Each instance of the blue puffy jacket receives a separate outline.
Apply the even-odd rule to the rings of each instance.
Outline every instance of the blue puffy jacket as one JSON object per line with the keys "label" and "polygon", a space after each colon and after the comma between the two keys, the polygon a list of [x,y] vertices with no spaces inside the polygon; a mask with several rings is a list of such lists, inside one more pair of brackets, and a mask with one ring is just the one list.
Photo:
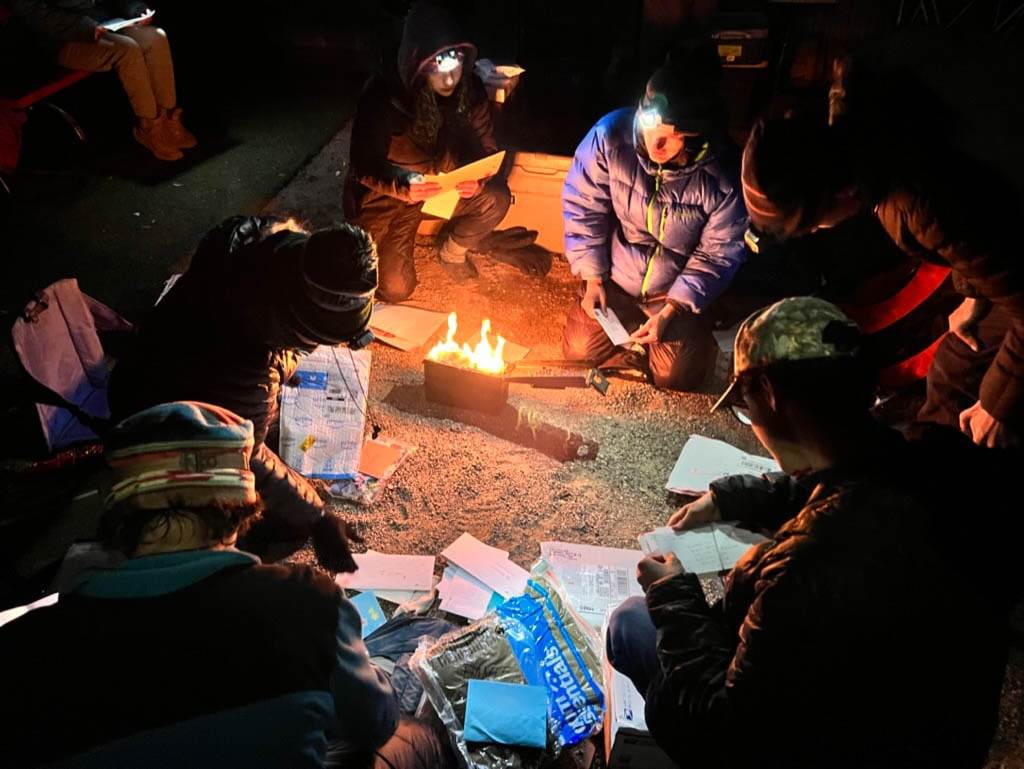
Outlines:
{"label": "blue puffy jacket", "polygon": [[728,168],[711,151],[689,167],[659,166],[637,151],[635,109],[623,108],[601,118],[578,146],[562,192],[565,239],[565,254],[573,273],[584,279],[609,278],[631,295],[652,297],[666,295],[668,300],[690,312],[701,313],[724,290],[749,253],[742,239],[748,220],[736,169]]}

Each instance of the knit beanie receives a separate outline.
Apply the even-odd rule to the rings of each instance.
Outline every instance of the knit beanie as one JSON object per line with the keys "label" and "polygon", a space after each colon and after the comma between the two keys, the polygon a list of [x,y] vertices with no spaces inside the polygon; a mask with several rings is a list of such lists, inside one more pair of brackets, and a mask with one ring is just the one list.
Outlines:
{"label": "knit beanie", "polygon": [[750,132],[743,151],[741,177],[744,200],[754,227],[780,241],[796,235],[813,225],[826,203],[851,173],[848,167],[849,159],[835,149],[832,135],[834,131],[824,121],[803,116],[758,120]]}
{"label": "knit beanie", "polygon": [[705,133],[724,124],[725,109],[720,90],[721,66],[716,50],[704,41],[685,41],[668,53],[663,64],[649,78],[642,104],[644,109],[656,109],[662,117],[662,121],[680,131]]}
{"label": "knit beanie", "polygon": [[375,244],[367,232],[354,225],[346,223],[335,228],[315,232],[309,236],[289,273],[289,285],[285,287],[288,316],[297,333],[314,343],[333,345],[348,342],[365,330],[369,322],[373,298],[377,285],[377,257]]}
{"label": "knit beanie", "polygon": [[182,401],[157,405],[139,412],[117,424],[105,438],[106,460],[115,473],[115,481],[105,501],[108,509],[125,502],[138,509],[157,510],[182,505],[199,507],[216,503],[256,503],[254,474],[249,469],[249,459],[253,444],[253,423],[217,405],[193,401]]}

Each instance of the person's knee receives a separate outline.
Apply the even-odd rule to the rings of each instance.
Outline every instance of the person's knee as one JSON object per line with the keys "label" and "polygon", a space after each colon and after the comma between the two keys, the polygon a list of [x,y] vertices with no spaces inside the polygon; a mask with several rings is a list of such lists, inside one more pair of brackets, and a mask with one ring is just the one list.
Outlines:
{"label": "person's knee", "polygon": [[490,205],[496,215],[500,213],[500,218],[504,218],[511,204],[512,199],[510,190],[506,181],[500,177],[489,181],[483,188],[482,193],[486,195],[490,198]]}
{"label": "person's knee", "polygon": [[419,282],[415,273],[397,271],[383,271],[379,274],[378,285],[375,295],[387,302],[399,302],[409,298],[413,293]]}
{"label": "person's knee", "polygon": [[114,66],[120,68],[141,67],[145,67],[145,59],[143,49],[134,39],[121,35],[116,36],[116,42],[114,48]]}
{"label": "person's knee", "polygon": [[707,378],[708,370],[706,366],[691,364],[682,365],[678,362],[666,370],[651,365],[651,375],[652,383],[659,388],[683,392],[693,392],[699,390]]}
{"label": "person's knee", "polygon": [[606,634],[606,651],[609,663],[615,668],[617,662],[627,655],[636,643],[636,628],[646,626],[650,621],[645,599],[638,596],[634,596],[627,599],[615,609],[609,619]]}

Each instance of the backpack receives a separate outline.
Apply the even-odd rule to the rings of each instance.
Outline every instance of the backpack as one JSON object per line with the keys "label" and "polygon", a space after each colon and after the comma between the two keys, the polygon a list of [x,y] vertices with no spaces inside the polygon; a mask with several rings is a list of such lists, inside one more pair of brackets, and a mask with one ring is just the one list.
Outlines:
{"label": "backpack", "polygon": [[21,366],[29,378],[29,397],[33,400],[47,447],[51,454],[69,447],[99,441],[109,422],[110,412],[107,400],[108,360],[101,335],[128,335],[133,329],[133,324],[105,305],[80,291],[76,278],[61,279],[37,292],[14,321],[11,332],[13,347]]}

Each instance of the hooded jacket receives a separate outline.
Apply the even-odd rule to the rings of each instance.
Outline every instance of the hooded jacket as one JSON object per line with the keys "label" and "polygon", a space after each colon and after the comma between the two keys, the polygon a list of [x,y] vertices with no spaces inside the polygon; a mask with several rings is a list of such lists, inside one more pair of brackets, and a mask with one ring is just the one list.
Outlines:
{"label": "hooded jacket", "polygon": [[[447,14],[430,3],[416,3],[406,17],[396,68],[387,74],[371,77],[360,98],[353,125],[349,169],[345,184],[345,211],[348,218],[356,217],[367,199],[386,196],[410,203],[408,187],[412,175],[440,173],[479,159],[497,151],[490,106],[483,83],[473,70],[477,48],[466,40]],[[465,53],[459,89],[450,97],[434,96],[443,121],[433,142],[414,134],[417,93],[424,87],[425,67],[437,54],[453,48]]]}
{"label": "hooded jacket", "polygon": [[[775,532],[772,539],[748,550],[728,576],[723,601],[709,607],[695,575],[676,575],[651,584],[646,602],[658,634],[659,671],[646,695],[646,721],[654,737],[681,766],[798,769],[820,767],[888,769],[982,767],[995,730],[1008,646],[1008,610],[1020,596],[1013,570],[1017,512],[999,499],[1006,494],[994,484],[935,484],[935,478],[999,476],[1020,463],[1020,453],[979,448],[953,428],[936,426],[927,434],[909,442],[893,429],[881,428],[859,462],[797,478],[784,475],[727,477],[712,483],[712,493],[724,519],[743,519]],[[986,529],[970,532],[960,525],[965,510],[981,509],[1003,539],[995,543]]]}
{"label": "hooded jacket", "polygon": [[699,161],[684,167],[654,164],[644,153],[635,122],[636,109],[624,108],[605,115],[588,133],[576,150],[562,193],[566,257],[573,273],[583,279],[609,278],[633,297],[665,295],[675,305],[694,313],[702,313],[727,286],[749,253],[742,239],[748,220],[739,184],[739,170],[711,148]]}

